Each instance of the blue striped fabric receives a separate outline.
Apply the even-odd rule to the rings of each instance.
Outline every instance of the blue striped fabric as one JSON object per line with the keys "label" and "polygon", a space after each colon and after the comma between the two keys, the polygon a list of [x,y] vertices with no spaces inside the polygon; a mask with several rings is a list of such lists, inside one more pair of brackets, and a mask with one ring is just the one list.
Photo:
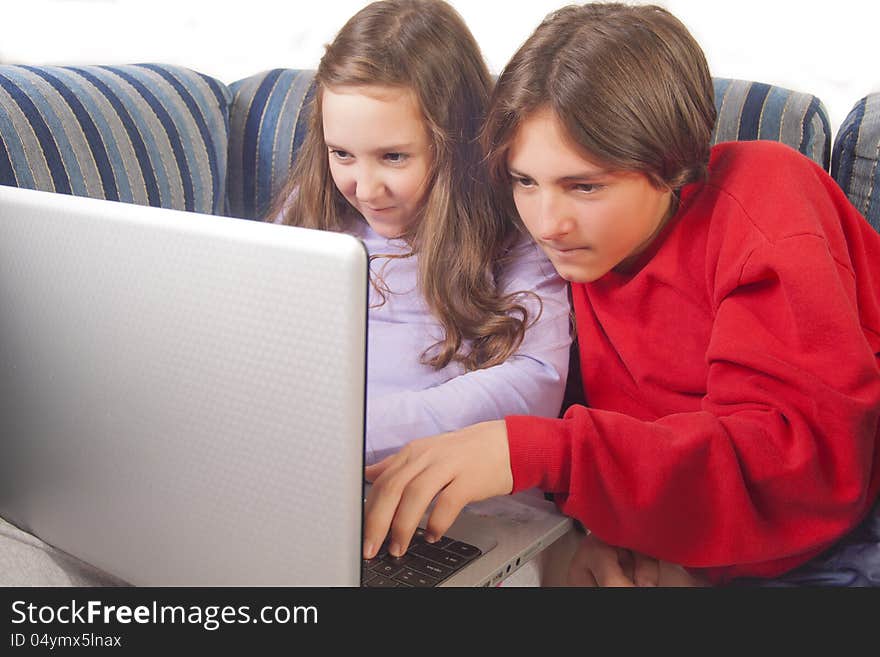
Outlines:
{"label": "blue striped fabric", "polygon": [[[261,218],[273,197],[283,184],[307,129],[310,99],[314,96],[313,70],[273,69],[231,84],[234,96],[230,113],[230,137],[228,186],[230,215],[247,218]],[[714,78],[718,119],[712,142],[760,139],[780,141],[800,151],[828,170],[831,133],[826,109],[815,96],[761,83],[721,78]]]}
{"label": "blue striped fabric", "polygon": [[229,215],[251,219],[259,219],[263,217],[272,199],[285,182],[297,152],[303,141],[308,127],[308,113],[314,93],[313,70],[273,69],[231,84],[233,98],[230,115],[229,168],[228,183]]}
{"label": "blue striped fabric", "polygon": [[117,66],[91,66],[73,67],[0,65],[0,184],[185,210],[219,214],[224,213],[230,91],[218,81],[182,67],[153,64]]}
{"label": "blue striped fabric", "polygon": [[761,139],[782,142],[801,152],[828,170],[831,140],[831,131],[827,111],[818,98],[812,95],[757,82],[714,77],[715,103],[718,115],[712,143]]}
{"label": "blue striped fabric", "polygon": [[880,91],[864,97],[855,105],[841,125],[834,142],[831,171],[832,175],[846,193],[853,204],[868,220],[875,229],[880,230],[880,156]]}

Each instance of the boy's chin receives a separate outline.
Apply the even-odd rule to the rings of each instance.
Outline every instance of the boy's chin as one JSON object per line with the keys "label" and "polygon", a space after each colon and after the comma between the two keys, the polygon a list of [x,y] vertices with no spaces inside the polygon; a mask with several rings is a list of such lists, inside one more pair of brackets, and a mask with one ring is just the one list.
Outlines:
{"label": "boy's chin", "polygon": [[607,269],[599,271],[592,267],[582,266],[572,263],[559,263],[551,261],[560,277],[570,283],[591,283],[599,279],[607,273]]}

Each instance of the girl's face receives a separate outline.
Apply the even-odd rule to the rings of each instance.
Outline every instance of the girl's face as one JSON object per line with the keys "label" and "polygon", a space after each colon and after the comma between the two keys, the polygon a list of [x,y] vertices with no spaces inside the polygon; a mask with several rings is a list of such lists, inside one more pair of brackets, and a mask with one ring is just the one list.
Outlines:
{"label": "girl's face", "polygon": [[614,268],[623,271],[656,237],[671,208],[671,190],[656,188],[645,174],[633,172],[606,170],[585,158],[575,146],[552,111],[546,108],[536,112],[522,122],[508,153],[507,163],[513,183],[513,198],[523,222],[564,279],[574,282],[593,282]]}
{"label": "girl's face", "polygon": [[322,112],[324,139],[329,152],[330,173],[338,190],[377,233],[387,238],[399,237],[411,225],[423,203],[432,161],[430,137],[413,93],[409,89],[383,86],[341,86],[324,88],[322,98]]}

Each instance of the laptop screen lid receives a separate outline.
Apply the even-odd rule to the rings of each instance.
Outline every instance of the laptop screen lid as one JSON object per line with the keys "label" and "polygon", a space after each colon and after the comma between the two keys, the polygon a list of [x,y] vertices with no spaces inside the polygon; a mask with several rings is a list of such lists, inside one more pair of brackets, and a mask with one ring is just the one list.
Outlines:
{"label": "laptop screen lid", "polygon": [[5,439],[0,467],[0,515],[49,543],[135,585],[359,585],[360,569],[368,266],[364,246],[352,236],[0,186],[0,429]]}

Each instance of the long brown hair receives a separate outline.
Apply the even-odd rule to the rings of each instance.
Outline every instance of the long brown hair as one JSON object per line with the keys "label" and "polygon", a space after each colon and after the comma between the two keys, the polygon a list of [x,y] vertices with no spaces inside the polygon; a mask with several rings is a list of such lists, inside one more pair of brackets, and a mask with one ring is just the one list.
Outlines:
{"label": "long brown hair", "polygon": [[404,237],[413,254],[419,254],[418,285],[429,307],[444,329],[445,337],[422,355],[422,361],[438,369],[456,360],[468,371],[503,363],[521,344],[529,317],[526,308],[518,301],[519,293],[501,295],[496,281],[518,232],[515,225],[501,213],[488,181],[478,140],[479,129],[485,116],[492,81],[475,40],[456,10],[440,0],[386,0],[372,3],[351,17],[328,47],[316,72],[316,90],[310,116],[309,130],[288,181],[267,217],[270,221],[283,212],[283,223],[326,230],[343,231],[356,213],[335,186],[329,171],[328,151],[323,139],[322,90],[326,87],[379,85],[410,89],[418,101],[432,144],[433,161],[421,212]]}
{"label": "long brown hair", "polygon": [[683,24],[665,9],[651,5],[634,6],[615,3],[599,3],[566,7],[550,13],[504,68],[495,88],[482,135],[492,180],[500,191],[506,189],[506,206],[512,209],[507,154],[521,122],[537,110],[549,107],[567,130],[569,136],[598,165],[614,170],[636,171],[647,175],[656,186],[677,190],[685,184],[705,179],[716,112],[712,80],[703,52]]}

